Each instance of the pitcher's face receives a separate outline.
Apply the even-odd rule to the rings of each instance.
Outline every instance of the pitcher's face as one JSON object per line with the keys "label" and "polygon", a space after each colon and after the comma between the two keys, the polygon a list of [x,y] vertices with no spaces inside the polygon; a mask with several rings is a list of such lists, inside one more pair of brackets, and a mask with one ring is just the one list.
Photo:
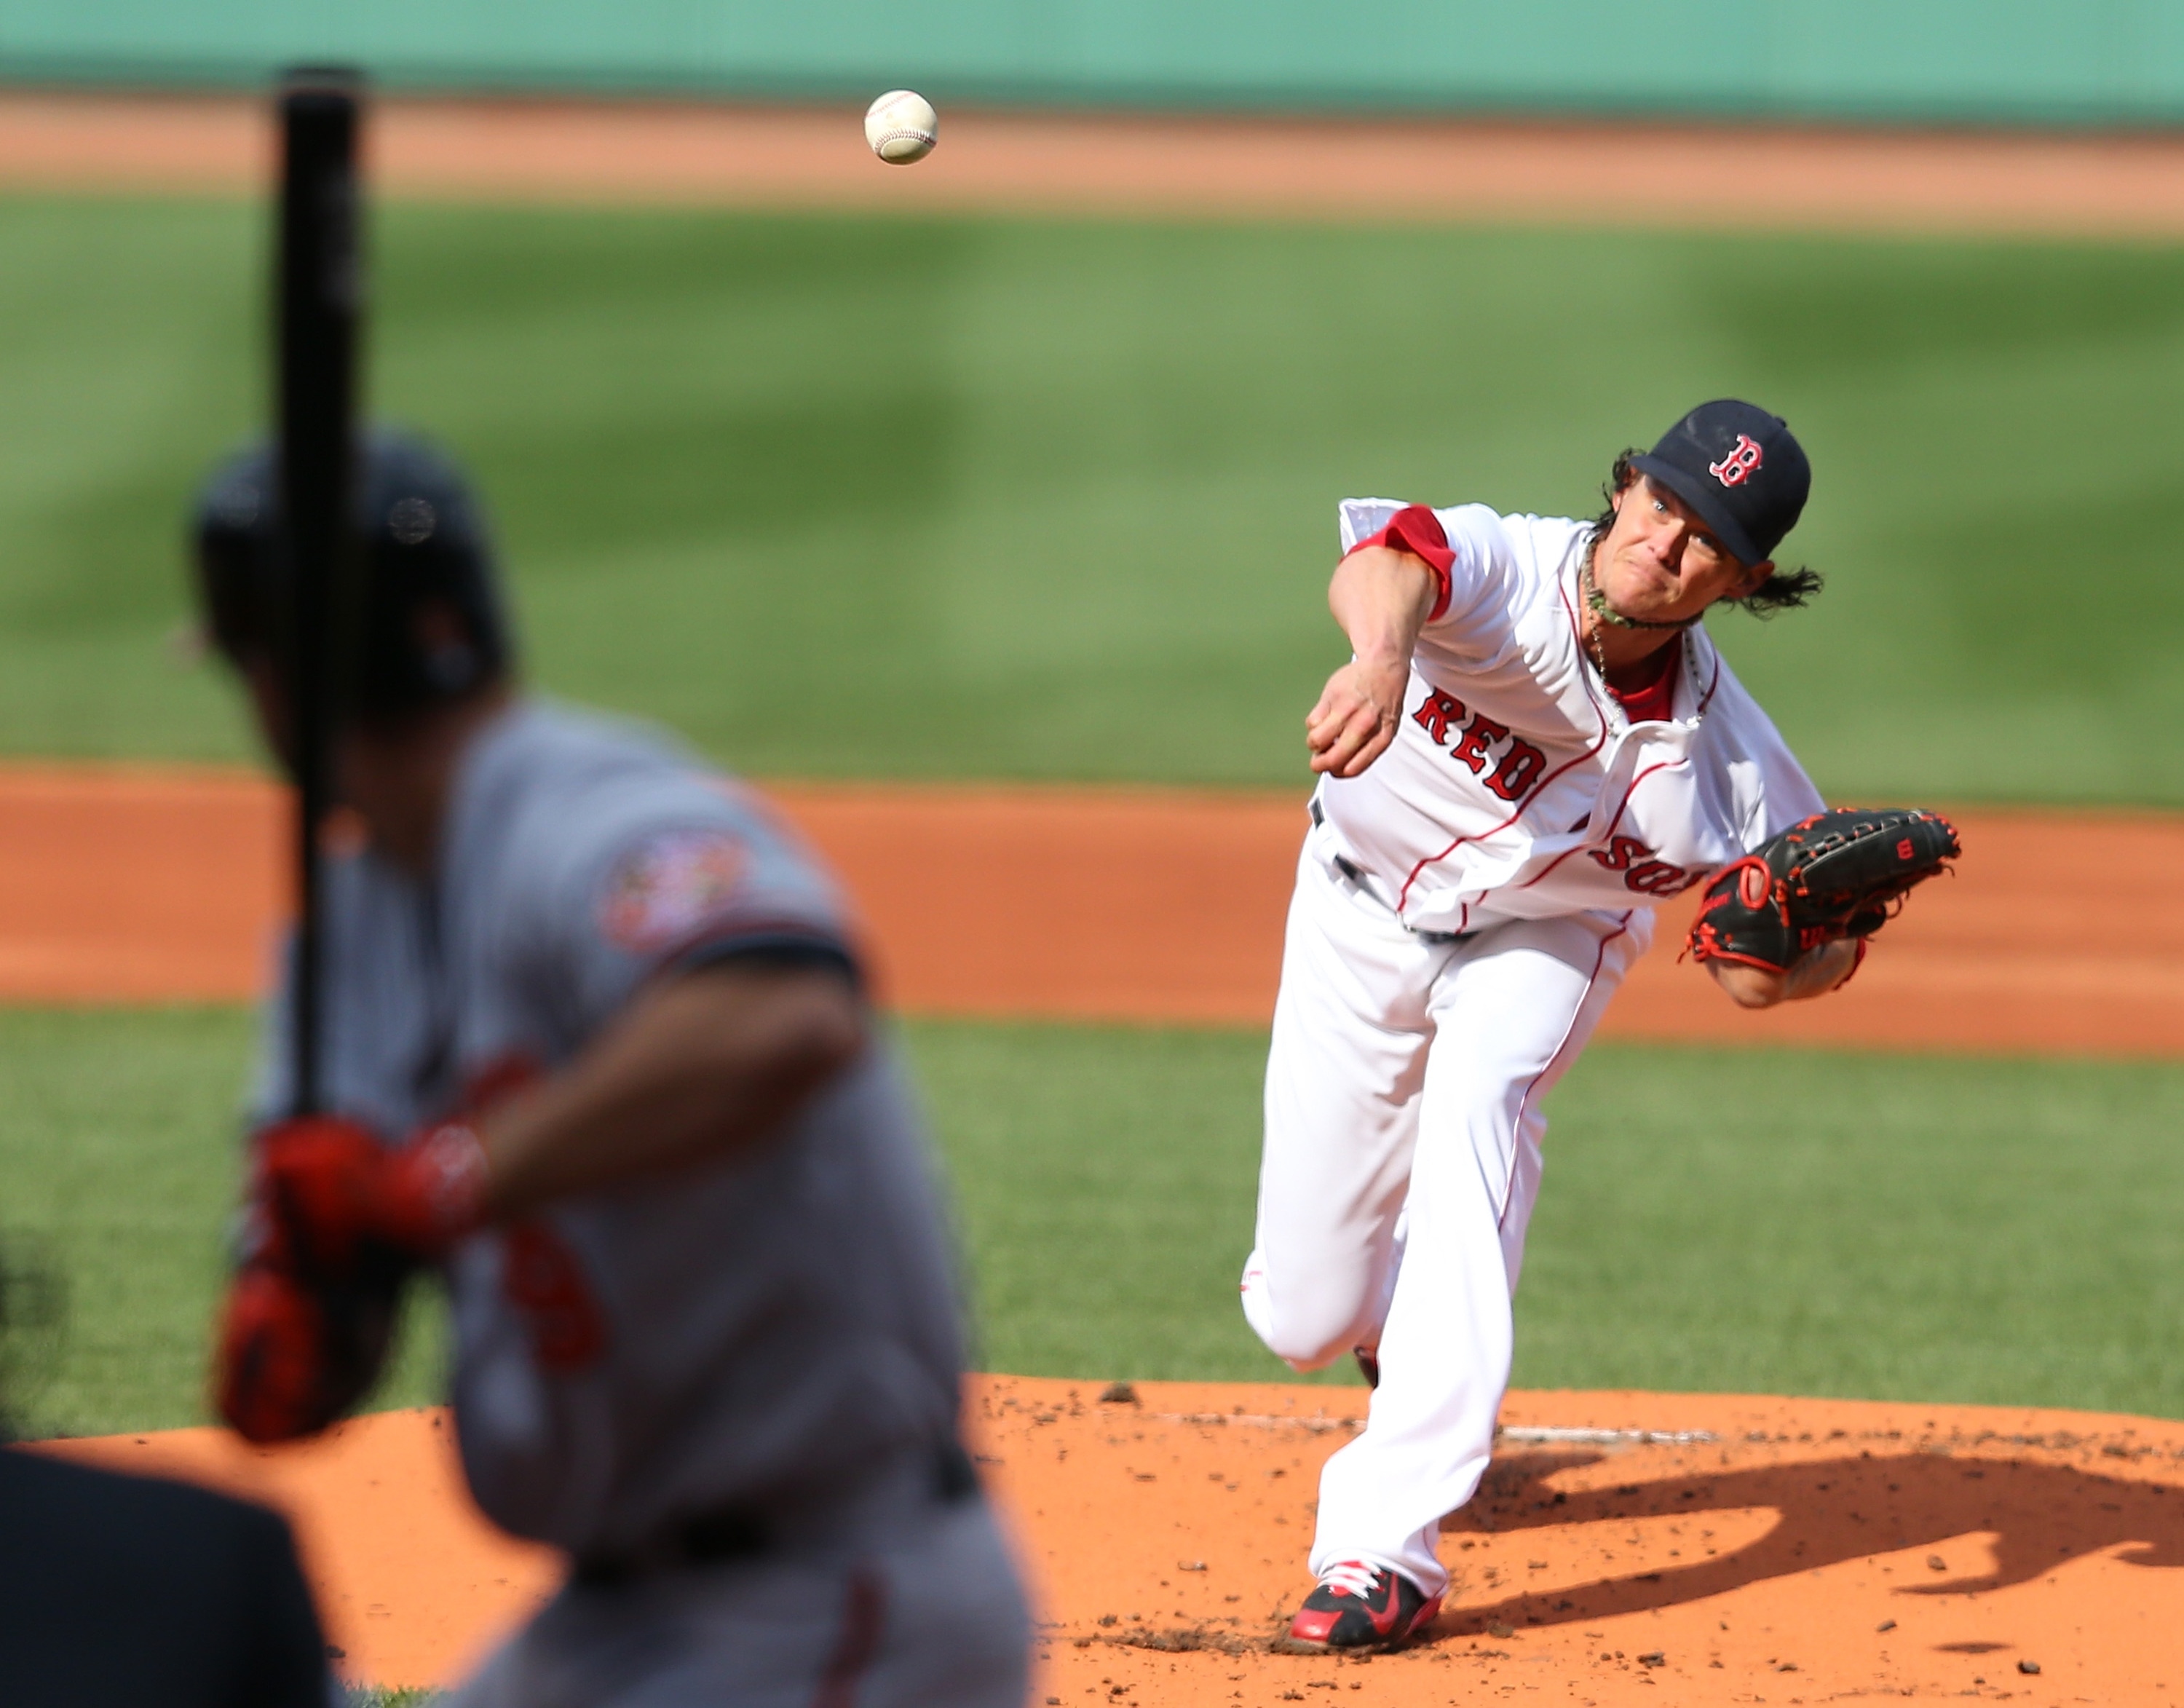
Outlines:
{"label": "pitcher's face", "polygon": [[1593,565],[1594,583],[1617,614],[1645,622],[1677,622],[1698,615],[1720,599],[1742,597],[1757,589],[1774,569],[1771,561],[1747,566],[1733,556],[1691,509],[1669,489],[1641,475],[1611,500],[1615,518],[1596,549]]}

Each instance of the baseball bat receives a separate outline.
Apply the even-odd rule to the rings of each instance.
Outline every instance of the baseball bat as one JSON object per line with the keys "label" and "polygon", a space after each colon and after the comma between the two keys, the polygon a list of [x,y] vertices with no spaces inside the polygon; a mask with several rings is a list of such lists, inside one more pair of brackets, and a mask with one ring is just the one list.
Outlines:
{"label": "baseball bat", "polygon": [[298,912],[292,968],[291,1062],[293,1113],[313,1114],[323,1105],[325,955],[320,836],[332,800],[332,746],[352,648],[357,576],[354,503],[359,327],[363,305],[357,164],[362,81],[347,70],[312,69],[287,73],[278,93],[281,149],[275,290],[276,457],[290,638]]}

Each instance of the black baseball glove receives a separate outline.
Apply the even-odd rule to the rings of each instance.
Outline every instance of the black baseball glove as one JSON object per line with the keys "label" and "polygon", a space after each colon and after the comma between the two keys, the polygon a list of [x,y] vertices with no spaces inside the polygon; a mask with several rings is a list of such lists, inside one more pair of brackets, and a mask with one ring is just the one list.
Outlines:
{"label": "black baseball glove", "polygon": [[1708,884],[1685,946],[1697,961],[1725,960],[1782,971],[1810,949],[1838,939],[1868,937],[1894,915],[1909,889],[1939,873],[1962,851],[1955,828],[1936,812],[1914,809],[1843,809],[1814,814],[1723,869]]}

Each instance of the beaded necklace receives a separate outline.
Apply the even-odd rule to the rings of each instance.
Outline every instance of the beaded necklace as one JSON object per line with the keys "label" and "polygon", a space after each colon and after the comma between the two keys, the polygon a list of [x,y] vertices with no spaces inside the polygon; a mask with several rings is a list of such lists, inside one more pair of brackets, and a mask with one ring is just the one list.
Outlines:
{"label": "beaded necklace", "polygon": [[1629,630],[1684,631],[1702,620],[1703,611],[1677,622],[1658,622],[1628,617],[1615,611],[1596,585],[1591,563],[1598,545],[1596,540],[1587,550],[1581,568],[1581,588],[1588,611],[1598,621],[1584,625],[1583,638],[1586,650],[1604,682],[1607,674],[1601,625],[1611,625]]}

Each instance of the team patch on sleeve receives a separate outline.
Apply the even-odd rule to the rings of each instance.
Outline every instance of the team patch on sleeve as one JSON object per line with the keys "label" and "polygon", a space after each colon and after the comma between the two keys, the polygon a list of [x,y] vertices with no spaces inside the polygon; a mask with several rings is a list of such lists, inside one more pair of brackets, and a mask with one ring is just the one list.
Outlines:
{"label": "team patch on sleeve", "polygon": [[751,853],[745,841],[727,831],[708,828],[657,834],[625,853],[610,871],[599,902],[599,924],[608,939],[624,949],[640,954],[655,953],[689,941],[733,911],[750,870]]}

